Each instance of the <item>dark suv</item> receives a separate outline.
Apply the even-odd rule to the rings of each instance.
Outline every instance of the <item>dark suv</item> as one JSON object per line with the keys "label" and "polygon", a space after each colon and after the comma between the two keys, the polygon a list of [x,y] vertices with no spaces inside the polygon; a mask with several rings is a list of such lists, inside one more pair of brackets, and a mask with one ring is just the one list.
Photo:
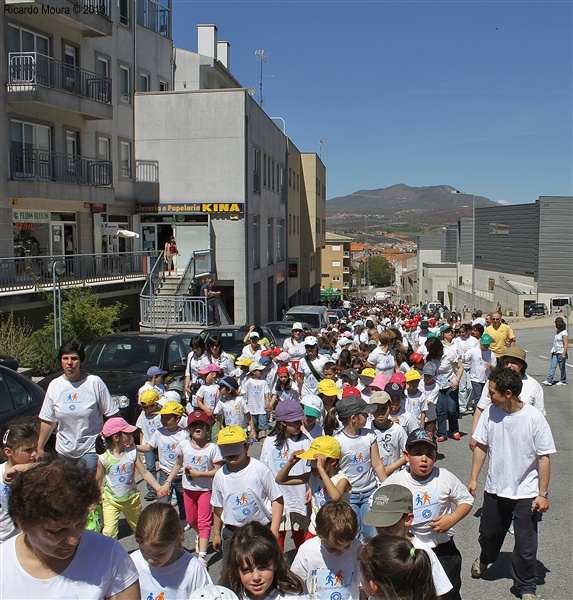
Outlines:
{"label": "dark suv", "polygon": [[[97,338],[86,345],[85,351],[86,357],[81,369],[101,378],[107,386],[123,417],[134,424],[140,410],[137,402],[137,392],[147,379],[147,370],[152,366],[158,366],[166,372],[165,380],[184,378],[187,356],[190,351],[190,342],[194,334],[190,333],[165,334],[161,333],[127,332],[111,334]],[[50,381],[61,374],[61,372],[41,380],[40,386],[46,390]]]}
{"label": "dark suv", "polygon": [[543,316],[548,314],[547,306],[543,303],[533,303],[528,306],[525,312],[525,317],[538,316]]}

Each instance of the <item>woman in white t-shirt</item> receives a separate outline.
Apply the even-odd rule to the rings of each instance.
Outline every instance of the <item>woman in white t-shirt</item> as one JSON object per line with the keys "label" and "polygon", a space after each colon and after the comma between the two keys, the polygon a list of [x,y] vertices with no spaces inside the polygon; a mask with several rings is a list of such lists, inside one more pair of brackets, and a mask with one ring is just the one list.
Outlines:
{"label": "woman in white t-shirt", "polygon": [[292,332],[290,337],[285,339],[283,343],[283,351],[287,352],[293,360],[299,360],[306,355],[306,350],[304,344],[303,328],[301,323],[295,322],[292,326]]}
{"label": "woman in white t-shirt", "polygon": [[0,563],[0,598],[80,598],[84,600],[112,600],[121,596],[121,600],[140,600],[140,592],[137,571],[128,555],[116,540],[85,529],[89,510],[100,500],[100,490],[92,471],[67,459],[58,458],[48,462],[42,462],[13,477],[9,514],[23,533],[8,540],[2,546],[2,559]]}
{"label": "woman in white t-shirt", "polygon": [[94,472],[97,468],[98,460],[95,448],[96,438],[101,433],[105,417],[119,416],[118,409],[105,384],[99,377],[87,373],[81,370],[81,365],[85,359],[84,347],[76,342],[65,342],[59,349],[58,358],[64,372],[61,376],[51,381],[48,387],[39,416],[41,423],[37,454],[37,461],[44,457],[44,447],[57,425],[56,442],[56,450],[59,455],[77,460],[82,459]]}
{"label": "woman in white t-shirt", "polygon": [[552,386],[557,366],[559,366],[561,375],[560,379],[556,385],[567,385],[566,368],[566,361],[568,357],[568,346],[569,342],[565,320],[561,317],[556,317],[555,321],[556,333],[553,342],[551,352],[551,362],[549,374],[543,384]]}
{"label": "woman in white t-shirt", "polygon": [[190,343],[191,351],[188,355],[187,359],[184,382],[184,390],[193,407],[196,408],[197,406],[195,398],[197,390],[203,382],[202,378],[198,375],[198,371],[211,363],[211,361],[206,351],[206,345],[203,339],[197,335],[192,338]]}

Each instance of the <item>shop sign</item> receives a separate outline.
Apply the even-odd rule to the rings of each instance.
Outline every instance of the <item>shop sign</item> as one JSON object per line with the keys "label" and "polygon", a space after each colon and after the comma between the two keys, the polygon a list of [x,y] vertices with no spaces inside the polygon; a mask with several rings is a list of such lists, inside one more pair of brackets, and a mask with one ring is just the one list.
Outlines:
{"label": "shop sign", "polygon": [[49,211],[18,210],[13,210],[13,220],[15,223],[22,222],[50,222],[50,215]]}
{"label": "shop sign", "polygon": [[150,205],[140,204],[136,204],[136,212],[141,213],[208,213],[231,214],[240,214],[244,212],[244,203],[200,203],[162,203]]}

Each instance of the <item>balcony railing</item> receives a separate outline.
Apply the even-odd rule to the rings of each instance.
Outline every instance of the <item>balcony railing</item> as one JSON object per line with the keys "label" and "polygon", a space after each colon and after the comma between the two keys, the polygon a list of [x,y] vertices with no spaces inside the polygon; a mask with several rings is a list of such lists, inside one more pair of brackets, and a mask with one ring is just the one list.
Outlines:
{"label": "balcony railing", "polygon": [[142,279],[147,276],[156,257],[147,251],[99,254],[81,254],[69,256],[29,256],[14,258],[0,258],[0,293],[23,291],[33,291],[39,289],[53,288],[53,277],[52,266],[54,261],[64,262],[65,272],[57,278],[57,283],[63,285],[79,285],[87,283],[122,281],[133,279]]}
{"label": "balcony railing", "polygon": [[9,53],[8,58],[9,91],[27,91],[39,86],[52,88],[99,102],[107,104],[111,103],[111,79],[107,77],[64,63],[57,61],[52,58],[36,52],[20,52],[16,53]]}
{"label": "balcony railing", "polygon": [[34,149],[11,152],[11,179],[16,180],[35,180],[58,181],[94,186],[110,186],[112,182],[112,163],[108,160],[100,160],[79,156],[72,156],[65,154]]}
{"label": "balcony railing", "polygon": [[135,160],[136,172],[136,181],[146,183],[159,183],[159,165],[158,161]]}

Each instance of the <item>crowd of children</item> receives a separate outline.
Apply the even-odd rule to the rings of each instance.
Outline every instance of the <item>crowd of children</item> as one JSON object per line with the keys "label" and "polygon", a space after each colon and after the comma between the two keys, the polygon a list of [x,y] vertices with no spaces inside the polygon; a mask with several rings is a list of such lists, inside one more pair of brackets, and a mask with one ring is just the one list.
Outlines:
{"label": "crowd of children", "polygon": [[[198,589],[212,584],[207,559],[209,543],[215,552],[222,551],[224,559],[220,583],[242,600],[395,598],[399,600],[461,599],[462,557],[454,541],[454,526],[469,513],[475,498],[452,472],[437,466],[438,442],[459,438],[451,404],[463,378],[467,396],[466,411],[472,411],[478,396],[497,367],[487,333],[468,341],[473,328],[466,326],[456,339],[456,323],[447,323],[440,328],[414,327],[406,318],[369,313],[361,320],[358,315],[306,339],[299,322],[282,349],[272,349],[256,327],[248,330],[242,355],[235,359],[224,352],[219,337],[193,338],[184,382],[165,382],[162,369],[152,366],[138,396],[141,412],[134,427],[116,415],[105,422],[98,441],[97,481],[102,490],[102,534],[116,539],[121,514],[133,530],[140,549],[131,555],[138,573],[142,599],[193,598]],[[38,428],[33,419],[9,425],[2,432],[2,452],[6,460],[0,467],[0,543],[20,533],[9,515],[10,481],[35,466]],[[289,531],[296,553],[291,567],[284,557],[285,541]],[[192,527],[196,540],[194,555],[183,547],[184,532]],[[147,483],[146,501],[154,501],[143,510],[135,474]],[[248,451],[260,441],[260,460]],[[479,442],[485,445],[484,423],[479,427]]]}

